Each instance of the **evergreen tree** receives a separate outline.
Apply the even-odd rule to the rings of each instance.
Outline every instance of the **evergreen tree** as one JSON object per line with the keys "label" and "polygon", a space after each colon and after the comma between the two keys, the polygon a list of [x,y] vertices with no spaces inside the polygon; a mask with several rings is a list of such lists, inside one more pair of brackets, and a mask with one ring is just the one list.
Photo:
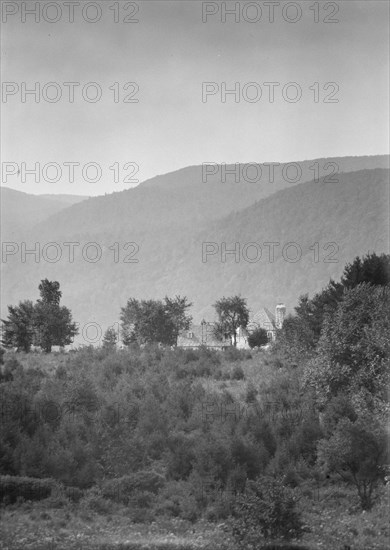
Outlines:
{"label": "evergreen tree", "polygon": [[113,327],[109,327],[106,331],[103,338],[103,348],[109,351],[114,350],[116,349],[116,345],[118,340],[116,331]]}
{"label": "evergreen tree", "polygon": [[384,286],[390,284],[390,255],[382,254],[378,256],[376,253],[370,253],[362,258],[356,257],[352,263],[346,265],[341,280],[342,285],[346,288],[352,288],[362,283],[369,283],[378,286]]}

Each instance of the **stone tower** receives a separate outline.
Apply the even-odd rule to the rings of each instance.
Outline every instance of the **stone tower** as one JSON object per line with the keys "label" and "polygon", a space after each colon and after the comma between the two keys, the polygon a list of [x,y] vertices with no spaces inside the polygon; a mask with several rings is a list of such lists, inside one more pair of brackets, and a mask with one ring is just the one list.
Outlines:
{"label": "stone tower", "polygon": [[275,324],[278,329],[282,328],[285,316],[286,308],[284,304],[280,303],[276,305],[275,312]]}

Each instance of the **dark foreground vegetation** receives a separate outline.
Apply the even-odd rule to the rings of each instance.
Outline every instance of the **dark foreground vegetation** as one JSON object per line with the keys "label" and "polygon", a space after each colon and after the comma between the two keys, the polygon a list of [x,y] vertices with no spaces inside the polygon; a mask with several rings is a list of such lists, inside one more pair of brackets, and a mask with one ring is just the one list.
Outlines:
{"label": "dark foreground vegetation", "polygon": [[43,354],[6,352],[1,369],[0,481],[3,548],[79,548],[256,550],[261,548],[367,550],[388,549],[388,417],[390,294],[388,283],[388,257],[370,256],[347,267],[340,283],[333,282],[314,298],[302,297],[294,315],[286,320],[271,350],[239,351],[233,347],[224,352],[186,351],[132,343],[125,350],[84,348],[72,353]]}

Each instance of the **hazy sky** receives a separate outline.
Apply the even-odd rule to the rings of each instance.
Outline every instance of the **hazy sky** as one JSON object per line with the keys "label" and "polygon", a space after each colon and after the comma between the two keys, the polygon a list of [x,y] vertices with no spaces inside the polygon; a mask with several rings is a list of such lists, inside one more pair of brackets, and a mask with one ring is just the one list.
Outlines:
{"label": "hazy sky", "polygon": [[[125,189],[135,184],[122,181],[133,169],[122,170],[125,163],[138,163],[139,181],[186,166],[206,162],[283,162],[330,156],[383,154],[388,152],[388,1],[356,2],[352,0],[318,4],[318,14],[311,8],[315,2],[294,2],[302,12],[292,5],[286,10],[284,1],[275,4],[274,23],[270,22],[269,9],[264,2],[240,2],[238,16],[228,15],[223,23],[223,3],[209,1],[207,22],[202,22],[202,1],[145,1],[134,2],[74,2],[74,23],[69,22],[69,6],[59,1],[45,7],[45,2],[3,2],[2,47],[2,162],[26,163],[27,169],[40,162],[39,182],[29,175],[23,184],[20,174],[10,175],[3,185],[31,193],[65,193],[95,195]],[[87,82],[95,82],[101,87],[102,99],[95,103],[84,100],[81,91]],[[83,179],[81,167],[90,162],[100,163],[102,179],[94,184],[84,180],[95,177],[93,167]],[[122,100],[135,86],[124,92],[122,88],[126,82],[137,82],[139,103],[126,103]],[[33,88],[37,81],[41,84],[37,103],[31,94],[22,103],[22,87]],[[236,103],[233,95],[227,95],[225,104],[221,100],[222,82],[229,90],[237,84],[240,94]],[[50,182],[55,176],[54,168],[44,173],[43,166],[51,161],[62,167],[61,181]],[[202,82],[212,82],[215,93],[202,102]],[[92,20],[97,12],[94,3],[101,7],[101,20],[94,23],[84,20],[81,10],[87,3],[86,18]],[[282,90],[289,81],[297,84],[283,90],[292,101],[297,89],[303,94],[298,102],[289,102],[283,96]],[[63,82],[79,82],[73,103],[69,102],[69,89]],[[69,182],[66,162],[76,162],[74,183]],[[273,103],[269,102],[269,89],[264,82],[278,82]],[[123,23],[123,17],[131,17],[135,3],[140,9],[133,17],[139,23]],[[24,7],[31,8],[38,5],[38,16],[22,14]],[[120,102],[114,103],[114,90],[108,89],[119,82]],[[115,172],[108,168],[118,162],[120,167],[119,181],[114,182]],[[318,82],[319,102],[314,102],[314,82]],[[44,98],[54,98],[59,89],[63,97],[55,103]],[[96,89],[89,87],[86,92],[91,100]],[[262,95],[258,102],[251,101],[261,89]],[[339,23],[323,23],[327,16]],[[44,86],[49,82],[57,82],[57,88]],[[339,102],[323,103],[326,96]],[[225,3],[230,10],[236,5],[234,1]],[[299,16],[296,23],[285,21]],[[115,24],[116,8],[120,21]],[[58,22],[44,21],[58,17]]]}

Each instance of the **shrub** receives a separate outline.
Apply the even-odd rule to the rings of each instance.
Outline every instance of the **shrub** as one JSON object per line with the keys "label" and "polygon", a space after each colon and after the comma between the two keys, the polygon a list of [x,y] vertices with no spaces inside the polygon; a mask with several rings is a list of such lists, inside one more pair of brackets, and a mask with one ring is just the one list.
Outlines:
{"label": "shrub", "polygon": [[58,488],[56,481],[50,478],[42,479],[26,477],[12,476],[0,476],[0,499],[10,503],[14,503],[18,500],[19,496],[25,500],[41,500],[50,497],[52,493]]}
{"label": "shrub", "polygon": [[[216,380],[223,380],[226,373],[219,367],[219,368],[214,371],[213,375],[213,379]],[[230,378],[228,374],[228,379]]]}
{"label": "shrub", "polygon": [[155,520],[155,515],[153,509],[148,509],[134,507],[130,509],[129,514],[132,523],[140,523],[149,524]]}
{"label": "shrub", "polygon": [[231,379],[234,380],[241,380],[245,378],[245,375],[243,370],[241,366],[235,366],[231,374]]}
{"label": "shrub", "polygon": [[301,537],[303,531],[300,516],[295,509],[296,499],[293,491],[287,487],[279,480],[263,477],[259,477],[255,482],[248,482],[245,494],[238,496],[233,510],[232,534],[237,543],[238,547],[244,549],[251,545],[258,549],[260,543],[279,539],[288,540]]}
{"label": "shrub", "polygon": [[94,489],[89,490],[85,496],[80,500],[80,507],[103,515],[108,514],[112,511],[112,502],[111,502],[100,495],[96,488],[92,488]]}
{"label": "shrub", "polygon": [[165,480],[163,476],[152,471],[140,471],[118,478],[104,481],[101,488],[103,497],[128,505],[135,495],[141,493],[155,494],[163,487]]}
{"label": "shrub", "polygon": [[0,382],[9,382],[15,379],[15,376],[18,375],[20,376],[23,372],[23,368],[20,362],[16,358],[12,357],[6,360],[3,364],[3,366],[0,372]]}
{"label": "shrub", "polygon": [[258,391],[254,385],[252,381],[249,381],[247,385],[245,400],[247,404],[252,403],[256,400],[256,396],[257,396],[259,392]]}
{"label": "shrub", "polygon": [[203,360],[199,360],[199,361],[183,365],[179,367],[176,371],[176,377],[179,381],[187,378],[202,377],[208,377],[212,374],[211,367],[208,363]]}
{"label": "shrub", "polygon": [[66,380],[67,378],[67,370],[65,366],[61,364],[61,365],[58,366],[55,372],[55,377],[59,379],[60,380]]}
{"label": "shrub", "polygon": [[269,339],[267,333],[267,332],[264,328],[258,327],[248,336],[248,343],[251,349],[252,348],[259,348],[259,347],[267,345],[269,343]]}
{"label": "shrub", "polygon": [[84,495],[84,491],[80,489],[77,487],[66,487],[64,491],[66,498],[73,502],[79,502]]}
{"label": "shrub", "polygon": [[223,501],[218,502],[218,501],[213,504],[208,506],[205,512],[204,516],[208,521],[212,522],[216,522],[222,520],[226,520],[230,516],[231,512],[231,503]]}
{"label": "shrub", "polygon": [[176,480],[189,478],[188,477],[192,470],[192,463],[194,459],[194,438],[181,434],[173,434],[168,437],[167,443],[169,451],[166,458],[167,470],[167,475],[171,478]]}
{"label": "shrub", "polygon": [[363,510],[370,510],[374,503],[378,485],[384,478],[389,458],[388,437],[384,426],[371,416],[365,418],[359,418],[356,422],[352,422],[347,418],[340,420],[334,432],[330,438],[320,440],[318,447],[318,465],[325,467],[326,472],[335,472],[346,481],[350,481],[356,487]]}
{"label": "shrub", "polygon": [[220,365],[221,361],[220,360],[219,352],[215,350],[204,347],[199,348],[199,353],[200,359],[204,359],[205,361],[211,365]]}
{"label": "shrub", "polygon": [[192,369],[192,373],[194,376],[203,377],[210,377],[213,373],[212,366],[208,360],[209,359],[201,358],[198,363],[198,364],[193,367]]}
{"label": "shrub", "polygon": [[192,522],[197,520],[200,516],[200,510],[197,504],[196,498],[194,494],[194,489],[192,484],[186,481],[169,481],[159,493],[156,504],[155,511],[157,515],[169,517],[178,517]]}
{"label": "shrub", "polygon": [[41,505],[45,508],[49,510],[60,509],[64,509],[69,507],[70,502],[68,497],[62,492],[55,492],[49,497],[44,500]]}
{"label": "shrub", "polygon": [[187,364],[191,362],[198,361],[199,359],[199,353],[198,353],[194,350],[188,349],[190,350],[185,350],[183,356],[184,354],[184,364]]}
{"label": "shrub", "polygon": [[244,354],[240,350],[233,346],[229,346],[225,351],[224,354],[224,358],[227,362],[231,362],[240,361],[245,358]]}

